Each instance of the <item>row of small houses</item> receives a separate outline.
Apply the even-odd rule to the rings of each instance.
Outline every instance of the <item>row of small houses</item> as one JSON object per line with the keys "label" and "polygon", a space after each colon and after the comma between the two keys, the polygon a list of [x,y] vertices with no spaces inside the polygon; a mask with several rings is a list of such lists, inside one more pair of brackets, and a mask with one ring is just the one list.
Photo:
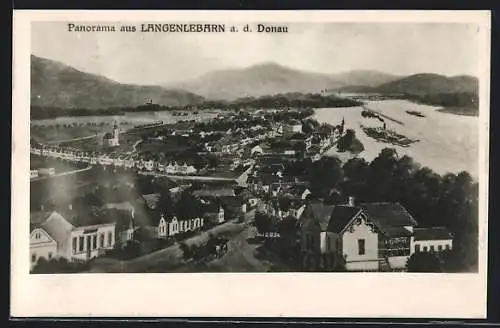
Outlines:
{"label": "row of small houses", "polygon": [[49,147],[45,148],[31,147],[29,151],[33,154],[47,156],[69,161],[74,162],[86,163],[92,165],[99,165],[120,167],[130,169],[134,169],[152,171],[157,171],[169,174],[192,175],[197,173],[198,171],[190,161],[174,161],[166,163],[163,163],[152,160],[139,159],[132,156],[123,156],[115,157],[107,155],[72,150],[68,150],[56,147]]}
{"label": "row of small houses", "polygon": [[264,133],[256,135],[252,137],[246,136],[245,137],[233,136],[231,130],[226,132],[228,135],[222,139],[218,141],[210,143],[206,143],[204,147],[207,152],[227,154],[237,154],[242,155],[244,151],[245,147],[253,143],[265,140],[267,138],[274,138],[279,134],[273,130],[269,130]]}
{"label": "row of small houses", "polygon": [[103,255],[108,251],[113,249],[117,244],[122,245],[135,238],[135,234],[138,229],[142,229],[150,239],[167,239],[183,233],[201,231],[210,219],[211,225],[224,223],[226,219],[226,212],[223,206],[219,204],[199,217],[188,218],[166,217],[162,214],[153,217],[151,221],[144,223],[142,219],[136,218],[134,207],[128,202],[116,204],[107,204],[100,210],[105,214],[97,216],[92,216],[82,211],[75,211],[71,205],[66,209],[60,209],[49,211],[34,212],[30,214],[30,262],[32,268],[42,257],[48,260],[59,258],[64,258],[70,261],[86,261]]}

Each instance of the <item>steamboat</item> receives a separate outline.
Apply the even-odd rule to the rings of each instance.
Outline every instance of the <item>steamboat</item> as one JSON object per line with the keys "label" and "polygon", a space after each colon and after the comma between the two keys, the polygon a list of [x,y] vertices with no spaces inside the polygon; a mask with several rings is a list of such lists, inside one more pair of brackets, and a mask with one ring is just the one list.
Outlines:
{"label": "steamboat", "polygon": [[411,139],[403,135],[399,134],[392,130],[386,128],[384,123],[384,127],[369,127],[361,125],[362,130],[370,137],[378,141],[388,143],[399,146],[403,147],[407,147],[414,143],[420,141],[417,139]]}

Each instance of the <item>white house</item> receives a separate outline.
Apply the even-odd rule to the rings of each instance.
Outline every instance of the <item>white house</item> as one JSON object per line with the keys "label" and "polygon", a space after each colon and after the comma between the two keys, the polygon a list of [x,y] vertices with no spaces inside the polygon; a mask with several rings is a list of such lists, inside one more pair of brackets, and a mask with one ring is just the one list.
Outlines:
{"label": "white house", "polygon": [[33,179],[38,177],[38,170],[36,170],[32,169],[31,171],[30,169],[30,179]]}
{"label": "white house", "polygon": [[176,216],[170,219],[164,217],[163,213],[158,221],[157,230],[157,239],[164,239],[168,237],[172,237],[180,233],[191,231],[195,231],[201,229],[204,224],[204,218],[195,218],[179,220]]}
{"label": "white house", "polygon": [[79,260],[89,260],[104,254],[105,251],[113,248],[116,240],[115,229],[115,222],[110,222],[108,223],[98,224],[90,226],[75,227],[71,232],[71,241],[72,239],[70,254],[72,260],[78,259]]}
{"label": "white house", "polygon": [[440,252],[446,250],[451,250],[453,246],[453,238],[452,234],[448,232],[446,228],[442,227],[434,227],[430,228],[414,228],[414,238],[411,246],[412,252]]}
{"label": "white house", "polygon": [[35,265],[40,257],[48,259],[63,257],[70,261],[75,260],[89,260],[95,257],[102,255],[105,251],[113,248],[115,244],[115,222],[108,222],[103,218],[99,218],[93,222],[87,224],[82,220],[75,219],[70,222],[57,212],[44,212],[32,213],[30,217],[30,242],[31,266]]}
{"label": "white house", "polygon": [[404,270],[408,259],[412,252],[410,247],[413,237],[413,228],[418,224],[409,213],[399,203],[371,203],[356,205],[351,198],[348,205],[335,205],[312,204],[306,209],[301,219],[302,223],[301,232],[301,248],[303,264],[306,268],[322,269],[331,269],[337,265],[339,258],[343,258],[347,271],[391,271]]}

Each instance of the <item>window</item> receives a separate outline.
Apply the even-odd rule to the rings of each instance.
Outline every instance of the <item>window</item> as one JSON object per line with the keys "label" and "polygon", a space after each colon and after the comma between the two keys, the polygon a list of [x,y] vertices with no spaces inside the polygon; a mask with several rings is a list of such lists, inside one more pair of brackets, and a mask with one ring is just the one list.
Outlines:
{"label": "window", "polygon": [[52,252],[49,252],[48,255],[48,259],[51,260],[53,255]]}
{"label": "window", "polygon": [[95,235],[97,234],[93,235],[92,244],[92,249],[97,249],[97,235]]}
{"label": "window", "polygon": [[438,245],[438,250],[440,253],[443,249],[442,245]]}
{"label": "window", "polygon": [[363,239],[358,239],[358,254],[360,255],[364,255],[365,253],[365,240]]}
{"label": "window", "polygon": [[434,252],[435,251],[435,247],[433,246],[434,245],[430,246],[430,252]]}
{"label": "window", "polygon": [[450,250],[450,245],[448,244],[446,244],[445,247],[446,250]]}
{"label": "window", "polygon": [[73,237],[72,240],[72,247],[73,253],[75,253],[77,249],[77,244],[78,242],[77,237]]}
{"label": "window", "polygon": [[112,232],[108,232],[108,246],[111,246],[112,244]]}
{"label": "window", "polygon": [[36,262],[36,253],[33,253],[32,256],[31,260],[32,262]]}
{"label": "window", "polygon": [[91,237],[92,236],[88,235],[86,237],[86,250],[89,251],[90,251],[92,246],[91,243]]}
{"label": "window", "polygon": [[41,235],[40,233],[36,233],[35,235],[35,239],[40,239]]}
{"label": "window", "polygon": [[104,243],[105,235],[102,233],[101,232],[99,240],[100,248],[103,248],[104,247]]}
{"label": "window", "polygon": [[79,250],[80,252],[84,251],[84,238],[85,237],[81,236],[79,238]]}
{"label": "window", "polygon": [[423,251],[426,252],[428,251],[428,247],[426,245],[424,248],[423,246]]}
{"label": "window", "polygon": [[415,244],[415,252],[420,252],[420,245],[419,244]]}

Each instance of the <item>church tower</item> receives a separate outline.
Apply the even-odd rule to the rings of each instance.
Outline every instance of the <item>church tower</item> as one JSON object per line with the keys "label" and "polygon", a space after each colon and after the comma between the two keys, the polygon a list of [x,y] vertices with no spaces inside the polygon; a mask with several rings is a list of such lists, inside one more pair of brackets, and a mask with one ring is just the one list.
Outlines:
{"label": "church tower", "polygon": [[115,119],[113,130],[113,144],[115,145],[119,145],[119,131],[116,120]]}

